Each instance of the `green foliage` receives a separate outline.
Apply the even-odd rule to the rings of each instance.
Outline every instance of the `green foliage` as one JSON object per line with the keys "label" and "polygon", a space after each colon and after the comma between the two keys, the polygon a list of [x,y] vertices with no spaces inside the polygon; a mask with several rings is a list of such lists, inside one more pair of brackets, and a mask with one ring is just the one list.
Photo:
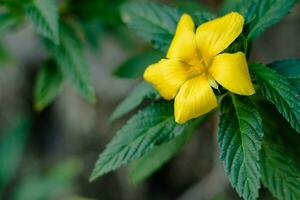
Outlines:
{"label": "green foliage", "polygon": [[67,190],[69,190],[72,185],[74,179],[82,169],[82,165],[80,161],[76,159],[68,159],[50,169],[47,173],[43,175],[39,175],[36,171],[31,175],[26,176],[22,179],[20,184],[16,188],[13,194],[13,200],[29,200],[52,199],[60,199],[59,195]]}
{"label": "green foliage", "polygon": [[130,166],[129,177],[132,182],[138,183],[146,179],[156,171],[179,152],[190,139],[191,139],[194,132],[194,125],[204,122],[208,116],[203,116],[198,119],[196,123],[187,127],[181,135],[166,143],[164,143],[155,147],[150,151],[144,155],[140,158],[134,161]]}
{"label": "green foliage", "polygon": [[102,175],[134,160],[142,156],[151,150],[156,146],[169,141],[175,137],[182,134],[188,126],[189,123],[182,125],[177,124],[174,119],[173,108],[173,103],[162,101],[150,105],[136,114],[128,121],[126,125],[121,128],[111,142],[107,145],[105,150],[103,151],[95,165],[95,167],[90,178],[91,181]]}
{"label": "green foliage", "polygon": [[264,142],[263,147],[261,153],[262,177],[262,181],[263,185],[267,187],[274,196],[280,200],[296,200],[300,198],[300,170],[296,167],[295,163],[292,158],[287,155],[287,152],[284,151],[284,147],[277,143],[266,139]]}
{"label": "green foliage", "polygon": [[291,60],[286,60],[276,61],[268,65],[270,67],[275,70],[280,74],[284,76],[289,79],[291,83],[298,91],[299,94],[300,92],[300,59],[289,59]]}
{"label": "green foliage", "polygon": [[59,93],[62,87],[63,83],[63,76],[57,66],[52,62],[48,62],[48,63],[41,67],[40,71],[38,72],[37,79],[35,85],[34,91],[35,107],[37,110],[41,110],[54,100],[54,99]]}
{"label": "green foliage", "polygon": [[53,55],[64,77],[68,79],[71,83],[79,92],[85,99],[92,103],[96,100],[93,88],[91,84],[89,66],[85,58],[84,54],[84,50],[82,45],[79,39],[75,33],[70,27],[66,25],[62,25],[60,28],[60,44],[58,45],[54,44],[51,40],[46,40],[46,44],[49,50]]}
{"label": "green foliage", "polygon": [[27,118],[20,118],[15,121],[9,129],[2,134],[0,142],[0,193],[8,182],[12,178],[16,175],[16,171],[18,168],[21,161],[25,146],[29,135],[30,123]]}
{"label": "green foliage", "polygon": [[163,51],[167,50],[176,29],[177,23],[181,15],[181,12],[175,8],[170,7],[165,5],[153,3],[125,3],[122,7],[121,12],[122,18],[125,23],[137,34],[142,37],[145,41],[150,42],[156,48]]}
{"label": "green foliage", "polygon": [[[299,156],[296,156],[292,153],[297,147],[300,137],[297,133],[297,135],[290,132],[289,127],[284,126],[284,121],[281,120],[282,117],[277,115],[276,111],[271,113],[272,109],[264,105],[265,109],[261,109],[263,114],[265,136],[261,153],[262,178],[262,182],[264,186],[268,188],[273,195],[280,200],[284,200],[288,199],[295,200],[300,198],[300,171],[295,162]],[[292,137],[295,142],[295,146],[288,147],[294,143],[286,140],[286,138]],[[294,138],[296,135],[298,138]],[[282,134],[284,131],[284,135]]]}
{"label": "green foliage", "polygon": [[257,1],[256,6],[255,19],[251,22],[250,27],[250,31],[248,37],[251,40],[253,40],[263,33],[266,29],[270,27],[279,22],[282,18],[286,16],[295,4],[298,1],[294,0],[264,0],[262,1]]}
{"label": "green foliage", "polygon": [[113,121],[121,117],[134,109],[141,104],[144,99],[151,98],[155,98],[159,96],[159,95],[155,89],[154,90],[153,86],[145,82],[143,82],[141,83],[133,89],[133,90],[117,107],[114,111],[110,118],[111,121]]}
{"label": "green foliage", "polygon": [[234,11],[238,12],[243,15],[245,19],[245,23],[248,24],[252,20],[255,18],[256,6],[258,0],[225,0],[219,11],[221,15],[224,15],[230,12]]}
{"label": "green foliage", "polygon": [[164,57],[164,56],[165,55],[160,52],[152,50],[151,50],[144,52],[128,59],[125,63],[121,64],[114,72],[114,76],[115,75],[122,78],[141,78],[143,75],[143,73],[147,66],[156,62],[160,59]]}
{"label": "green foliage", "polygon": [[258,198],[258,191],[260,187],[260,175],[261,175],[259,163],[259,152],[261,148],[263,137],[262,123],[261,118],[254,105],[249,99],[248,97],[238,96],[233,94],[225,97],[222,101],[221,106],[221,116],[219,128],[218,139],[221,151],[221,158],[225,163],[225,170],[229,178],[232,185],[243,198],[249,200]]}
{"label": "green foliage", "polygon": [[298,93],[296,89],[292,87],[288,79],[283,76],[279,74],[274,70],[264,65],[260,64],[254,64],[250,67],[254,74],[260,90],[259,91],[265,98],[276,106],[278,110],[285,118],[297,132],[300,132],[300,98]]}
{"label": "green foliage", "polygon": [[25,6],[25,13],[26,15],[31,21],[38,32],[39,33],[45,37],[51,39],[54,43],[58,44],[59,42],[59,30],[58,15],[58,11],[56,3],[54,0],[33,0],[28,2]]}

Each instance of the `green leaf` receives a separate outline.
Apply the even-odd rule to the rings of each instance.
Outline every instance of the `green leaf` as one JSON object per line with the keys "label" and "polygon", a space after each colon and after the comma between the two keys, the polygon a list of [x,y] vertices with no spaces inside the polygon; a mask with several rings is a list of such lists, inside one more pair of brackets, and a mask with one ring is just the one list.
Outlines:
{"label": "green leaf", "polygon": [[[140,158],[136,160],[130,165],[129,172],[129,176],[131,181],[135,183],[139,183],[147,178],[160,168],[163,165],[178,153],[191,138],[194,132],[194,124],[192,124],[188,127],[187,127],[181,135],[168,142],[155,147],[150,151]],[[196,124],[200,124],[206,120],[207,116],[203,116],[198,118]]]}
{"label": "green leaf", "polygon": [[147,66],[156,62],[160,59],[164,57],[165,56],[161,52],[157,51],[150,50],[137,55],[133,57],[128,59],[125,63],[121,64],[114,72],[113,74],[119,77],[124,78],[141,78],[143,75],[144,70],[145,70]]}
{"label": "green leaf", "polygon": [[291,157],[289,157],[282,147],[275,143],[265,141],[261,153],[262,177],[262,182],[264,186],[268,188],[273,195],[280,200],[296,200],[300,199],[300,170],[296,167],[295,163]]}
{"label": "green leaf", "polygon": [[62,87],[63,83],[63,76],[58,68],[54,63],[51,62],[41,67],[40,71],[38,73],[36,81],[34,90],[35,108],[40,111],[40,110],[44,109],[47,105],[53,101],[54,99],[59,93]]}
{"label": "green leaf", "polygon": [[165,5],[153,3],[125,3],[122,7],[121,12],[122,18],[125,24],[127,24],[134,32],[140,36],[146,41],[152,43],[154,47],[165,52],[167,50],[175,32],[177,24],[181,15],[180,11],[174,8]]}
{"label": "green leaf", "polygon": [[227,96],[222,100],[221,107],[221,116],[219,128],[218,139],[221,151],[221,159],[224,160],[226,173],[229,177],[231,184],[235,188],[239,195],[248,200],[256,199],[258,197],[258,193],[260,186],[260,175],[261,175],[259,163],[259,152],[261,148],[263,137],[262,122],[261,118],[254,105],[248,97],[233,95]]}
{"label": "green leaf", "polygon": [[31,3],[26,4],[25,8],[25,12],[26,16],[30,19],[37,31],[39,33],[45,37],[51,39],[54,43],[58,44],[59,42],[59,34],[58,15],[58,11],[56,3],[54,0],[33,0],[29,2]]}
{"label": "green leaf", "polygon": [[250,31],[248,37],[248,39],[253,40],[263,33],[266,29],[274,25],[280,21],[286,16],[293,7],[297,1],[295,0],[265,0],[261,1],[257,1],[256,15],[255,19],[251,22],[250,27]]}
{"label": "green leaf", "polygon": [[91,176],[90,181],[94,180],[98,177],[134,160],[144,155],[156,146],[169,141],[175,137],[181,135],[189,125],[189,123],[182,125],[177,124],[174,119],[173,108],[173,103],[163,101],[152,104],[140,111],[129,120],[126,125],[121,128],[111,142],[106,147],[106,148],[99,157]]}
{"label": "green leaf", "polygon": [[15,176],[21,160],[27,140],[29,134],[30,124],[28,118],[22,118],[15,120],[14,124],[1,136],[0,143],[0,192],[5,186],[13,176]]}
{"label": "green leaf", "polygon": [[268,66],[275,70],[280,74],[284,76],[289,79],[292,84],[298,91],[299,94],[300,92],[300,59],[289,59],[291,60],[286,60],[276,61],[272,63],[271,62]]}
{"label": "green leaf", "polygon": [[[288,132],[290,131],[283,127],[280,118],[282,116],[278,116],[268,109],[262,109],[263,113],[264,125],[265,136],[261,153],[262,178],[262,182],[264,186],[268,188],[273,195],[280,200],[295,200],[300,199],[300,171],[295,162],[296,157],[293,157],[290,153],[288,145],[292,145],[283,139],[290,136],[294,136],[296,135]],[[294,146],[290,150],[294,151]],[[283,136],[282,131],[286,132]]]}
{"label": "green leaf", "polygon": [[144,99],[149,98],[155,98],[159,96],[159,95],[153,87],[149,84],[145,82],[143,82],[141,83],[133,89],[133,90],[117,107],[114,111],[110,118],[111,121],[113,121],[123,116],[134,109],[141,104]]}
{"label": "green leaf", "polygon": [[275,105],[278,110],[291,125],[299,134],[300,132],[300,98],[298,93],[296,89],[292,87],[288,79],[280,75],[276,71],[261,64],[253,64],[250,68],[255,76],[257,82],[260,90],[259,91],[266,99]]}
{"label": "green leaf", "polygon": [[257,1],[259,0],[225,0],[219,11],[221,15],[224,15],[230,12],[234,12],[232,11],[238,12],[245,17],[245,24],[247,24],[252,20],[255,18]]}
{"label": "green leaf", "polygon": [[62,73],[78,91],[85,99],[92,103],[96,101],[96,96],[95,98],[94,90],[91,84],[89,66],[86,60],[83,47],[79,39],[75,33],[76,32],[66,25],[62,25],[60,28],[60,45],[55,44],[49,40],[45,40],[47,46],[49,51],[53,54],[55,60]]}

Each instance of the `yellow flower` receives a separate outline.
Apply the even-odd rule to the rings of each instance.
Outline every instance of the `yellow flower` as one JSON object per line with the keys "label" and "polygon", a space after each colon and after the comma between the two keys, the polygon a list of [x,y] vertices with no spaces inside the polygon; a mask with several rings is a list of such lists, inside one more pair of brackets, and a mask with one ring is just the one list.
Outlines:
{"label": "yellow flower", "polygon": [[177,123],[184,123],[189,120],[200,116],[214,109],[217,105],[217,99],[211,87],[218,87],[217,83],[221,85],[228,90],[239,95],[251,95],[255,93],[250,77],[246,58],[243,52],[232,53],[222,53],[242,32],[244,22],[244,18],[235,11],[224,16],[200,25],[195,32],[195,25],[191,17],[185,13],[178,23],[175,35],[170,45],[166,58],[161,60],[157,63],[149,66],[144,73],[144,79],[154,85],[162,97],[167,100],[175,99],[174,107],[175,111],[175,119]]}

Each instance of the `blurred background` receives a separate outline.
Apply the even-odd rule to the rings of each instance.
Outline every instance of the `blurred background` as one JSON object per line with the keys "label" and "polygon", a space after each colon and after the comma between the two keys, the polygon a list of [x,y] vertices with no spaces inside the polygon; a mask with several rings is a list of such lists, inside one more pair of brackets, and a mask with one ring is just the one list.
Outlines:
{"label": "blurred background", "polygon": [[[49,55],[42,42],[35,32],[31,24],[26,23],[5,34],[1,33],[0,48],[0,199],[30,200],[43,199],[64,199],[139,200],[203,199],[222,200],[239,199],[228,183],[222,165],[218,160],[218,155],[213,125],[214,121],[208,121],[199,128],[191,141],[184,150],[164,166],[155,174],[143,183],[136,185],[128,180],[126,167],[103,176],[91,183],[87,180],[99,154],[115,133],[126,121],[126,117],[113,123],[109,122],[109,117],[116,106],[131,90],[140,80],[120,78],[114,75],[116,69],[132,57],[152,48],[124,26],[121,20],[118,8],[125,0],[91,0],[87,1],[71,0],[68,1],[59,1],[60,10],[66,17],[75,18],[81,22],[86,28],[88,37],[84,40],[84,50],[87,61],[91,67],[92,84],[95,89],[97,100],[95,104],[88,103],[66,82],[55,101],[42,111],[38,112],[34,107],[34,86],[39,69]],[[266,63],[275,60],[300,57],[300,3],[291,12],[281,23],[270,29],[259,39],[255,42],[251,59]],[[168,4],[193,8],[200,3],[211,10],[216,11],[222,0],[208,1],[159,1]],[[270,195],[262,189],[261,199],[273,199]]]}

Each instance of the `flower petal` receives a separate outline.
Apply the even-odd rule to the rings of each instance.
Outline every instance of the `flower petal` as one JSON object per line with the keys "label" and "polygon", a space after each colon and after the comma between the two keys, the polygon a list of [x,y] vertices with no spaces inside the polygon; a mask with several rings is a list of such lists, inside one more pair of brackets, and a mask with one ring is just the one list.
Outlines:
{"label": "flower petal", "polygon": [[236,12],[232,12],[224,16],[211,21],[205,23],[201,25],[197,28],[196,35],[197,46],[199,50],[202,57],[208,59],[220,53],[228,47],[241,33],[243,28],[244,20],[243,16],[242,16]]}
{"label": "flower petal", "polygon": [[175,99],[175,119],[177,123],[181,124],[191,119],[196,118],[210,111],[217,106],[217,102],[216,97],[213,91],[208,82],[207,78],[203,76],[197,76],[185,82],[180,89]]}
{"label": "flower petal", "polygon": [[196,56],[196,40],[195,29],[195,25],[192,18],[188,15],[184,13],[178,23],[176,31],[173,39],[170,45],[169,49],[167,53],[167,58],[172,59],[188,62]]}
{"label": "flower petal", "polygon": [[225,88],[234,93],[242,95],[251,95],[255,93],[254,87],[253,87],[250,76],[246,59],[245,55],[241,51],[233,54],[225,53],[219,55],[214,58],[212,65],[209,70],[213,78],[221,85]]}
{"label": "flower petal", "polygon": [[144,75],[144,79],[148,82],[154,85],[155,88],[157,89],[161,96],[167,100],[169,100],[173,99],[176,95],[179,89],[183,84],[189,77],[189,70],[190,66],[187,65],[182,62],[176,60],[166,59],[162,59],[162,60],[155,64],[151,65],[145,70]]}

